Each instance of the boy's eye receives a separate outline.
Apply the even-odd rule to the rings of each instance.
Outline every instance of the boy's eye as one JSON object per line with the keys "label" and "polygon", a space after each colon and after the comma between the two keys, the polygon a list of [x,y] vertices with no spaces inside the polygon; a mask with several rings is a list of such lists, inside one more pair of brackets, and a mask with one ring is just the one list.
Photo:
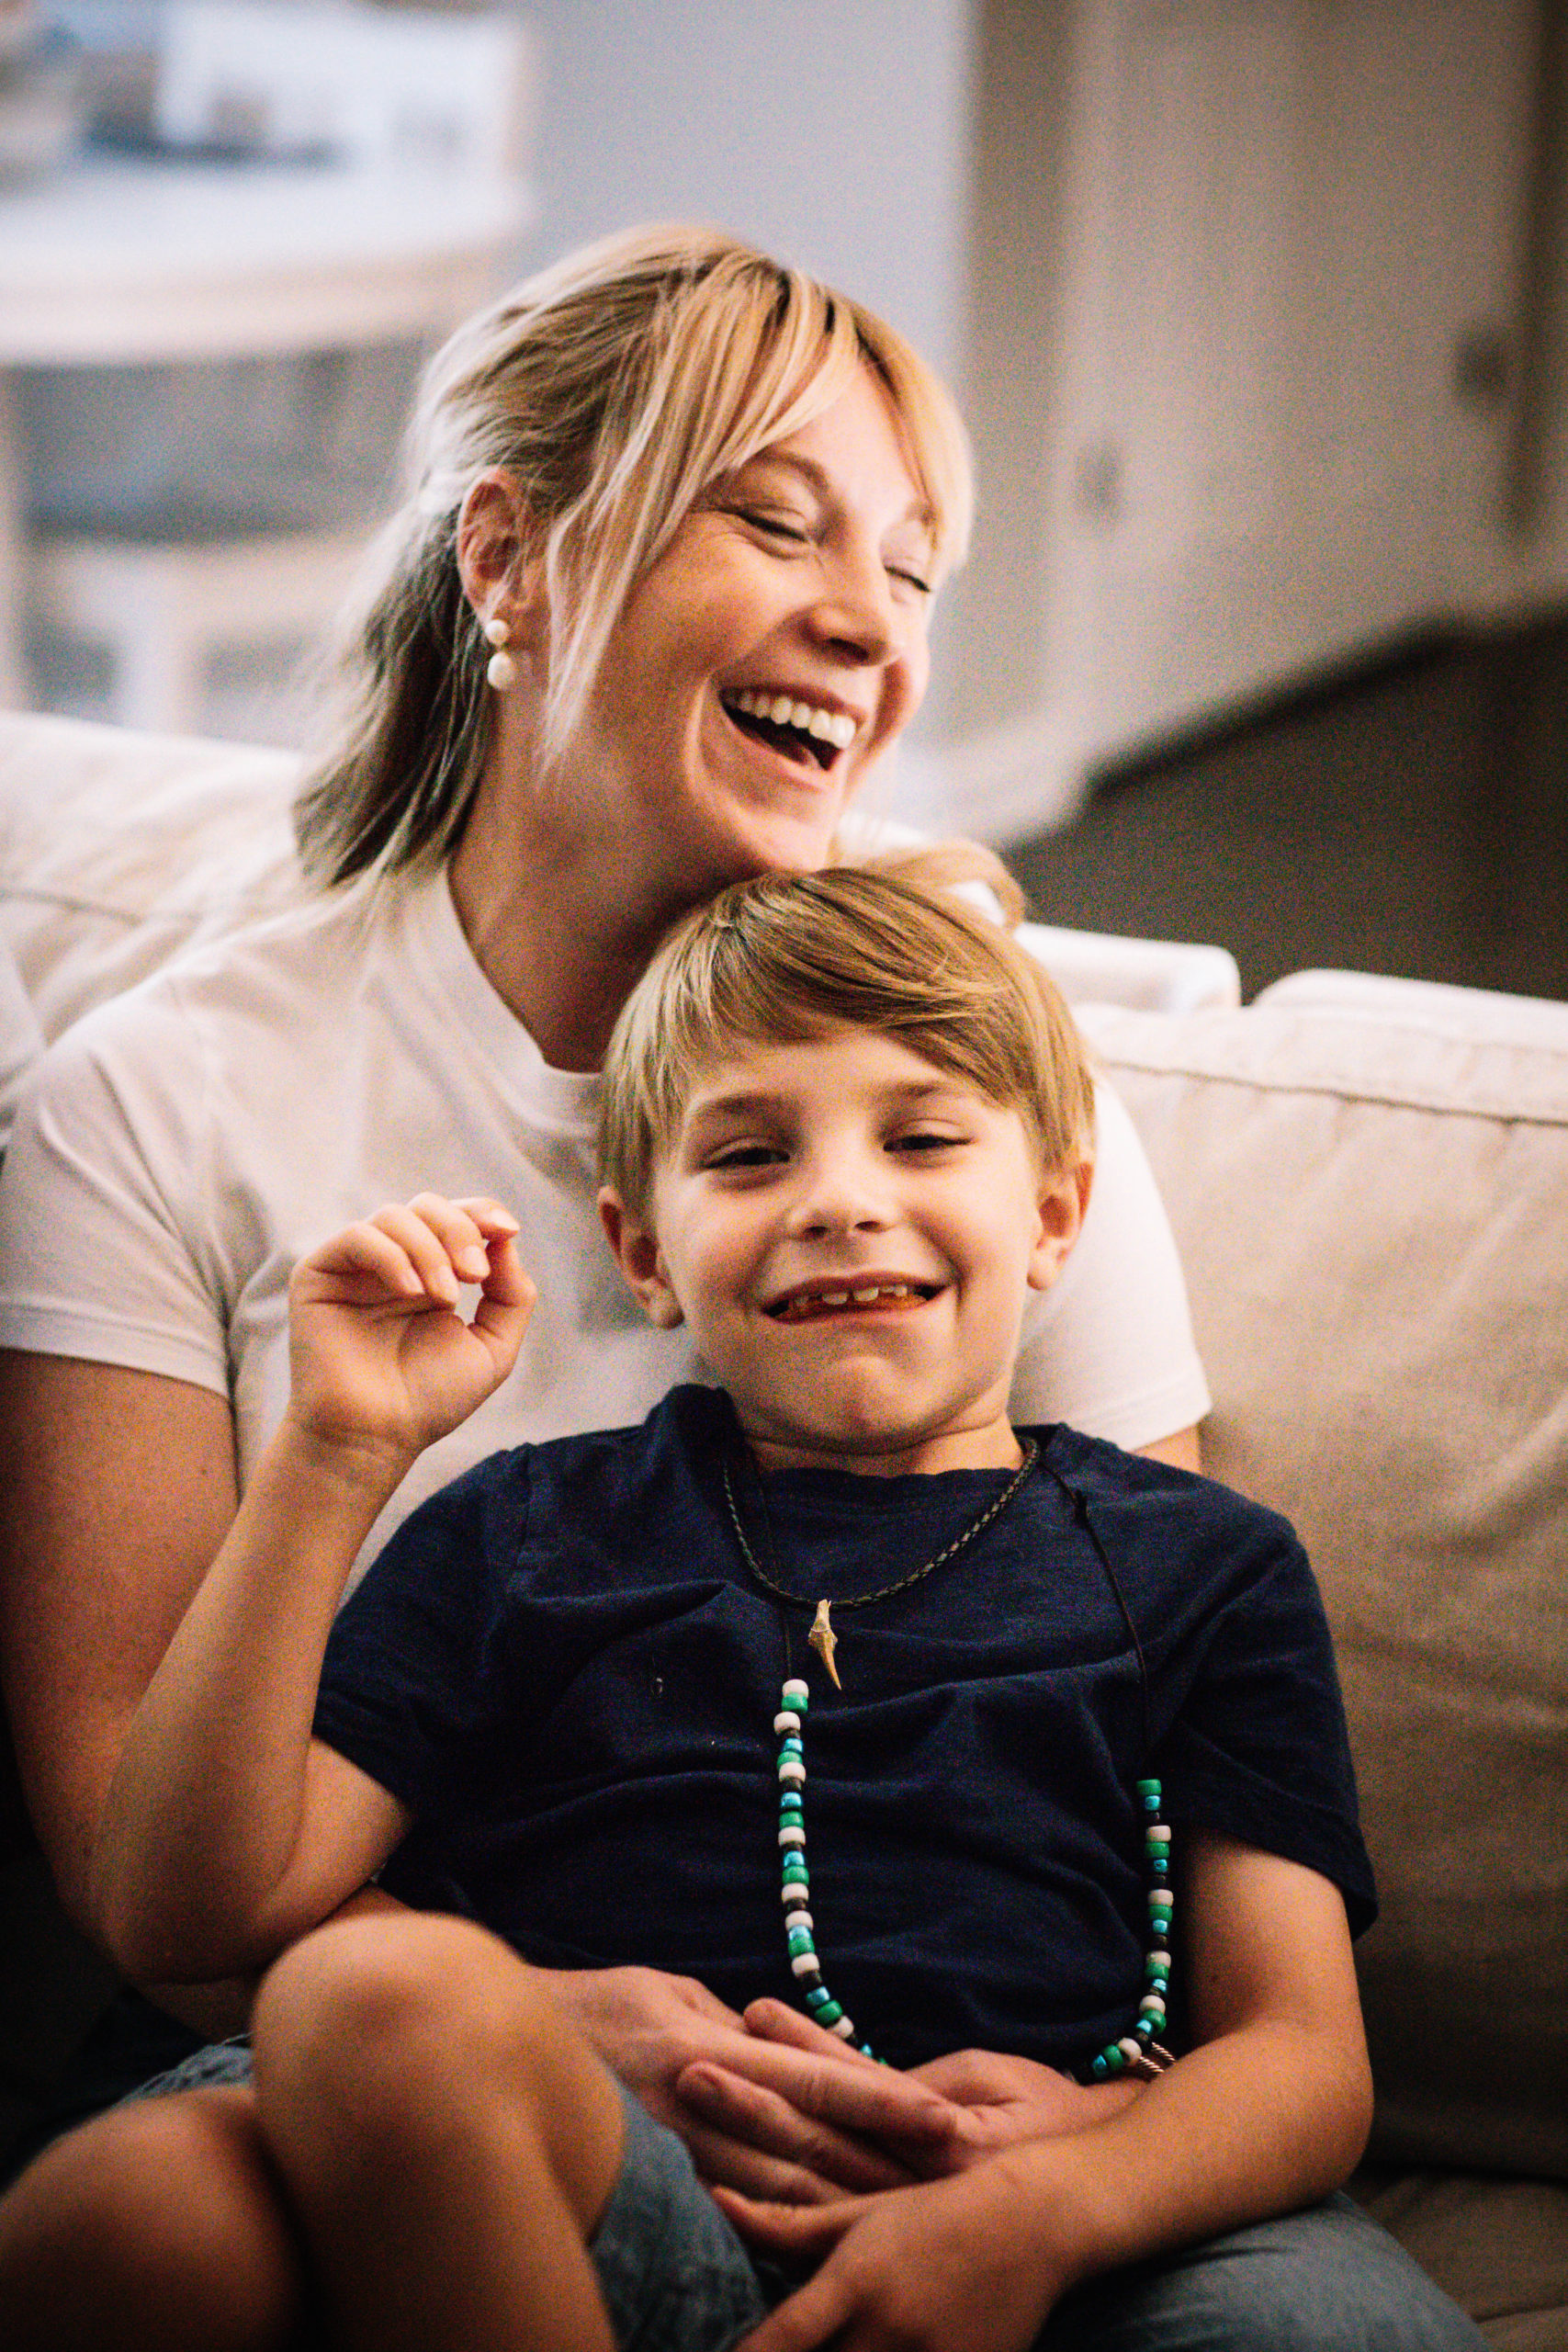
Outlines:
{"label": "boy's eye", "polygon": [[916,1129],[904,1132],[890,1139],[890,1149],[909,1154],[927,1154],[961,1146],[965,1139],[961,1134],[928,1129]]}
{"label": "boy's eye", "polygon": [[732,1172],[771,1166],[782,1162],[785,1156],[782,1147],[765,1140],[749,1139],[718,1147],[705,1156],[703,1165],[709,1172]]}
{"label": "boy's eye", "polygon": [[915,569],[897,564],[890,564],[886,567],[889,577],[906,585],[923,597],[932,594],[932,582]]}

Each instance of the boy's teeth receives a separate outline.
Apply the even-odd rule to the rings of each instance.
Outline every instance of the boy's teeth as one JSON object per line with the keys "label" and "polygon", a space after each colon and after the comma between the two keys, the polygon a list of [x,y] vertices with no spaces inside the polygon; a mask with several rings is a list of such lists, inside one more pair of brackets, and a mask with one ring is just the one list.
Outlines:
{"label": "boy's teeth", "polygon": [[852,1304],[863,1306],[883,1300],[905,1299],[913,1295],[914,1285],[899,1282],[804,1295],[789,1302],[783,1312],[795,1317],[804,1317],[822,1308],[840,1308]]}

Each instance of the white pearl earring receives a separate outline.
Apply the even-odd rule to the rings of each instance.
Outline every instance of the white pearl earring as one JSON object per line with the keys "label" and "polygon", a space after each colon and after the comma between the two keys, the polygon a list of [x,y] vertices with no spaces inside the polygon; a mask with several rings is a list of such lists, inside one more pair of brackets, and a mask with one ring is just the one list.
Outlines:
{"label": "white pearl earring", "polygon": [[495,649],[487,664],[486,675],[489,685],[498,694],[507,692],[515,685],[517,675],[515,660],[504,650],[510,641],[511,632],[506,621],[497,615],[486,619],[482,625],[482,632],[487,641]]}

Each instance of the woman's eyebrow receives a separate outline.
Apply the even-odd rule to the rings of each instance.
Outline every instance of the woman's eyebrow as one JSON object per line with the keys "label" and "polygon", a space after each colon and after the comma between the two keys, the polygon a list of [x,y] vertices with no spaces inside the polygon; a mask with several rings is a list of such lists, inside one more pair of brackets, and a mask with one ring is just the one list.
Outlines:
{"label": "woman's eyebrow", "polygon": [[[773,467],[793,473],[822,503],[831,505],[838,498],[832,478],[823,467],[808,457],[775,447],[760,451],[738,469],[732,481],[742,481],[758,468]],[[899,520],[912,522],[928,530],[934,526],[931,513],[927,502],[916,495]]]}

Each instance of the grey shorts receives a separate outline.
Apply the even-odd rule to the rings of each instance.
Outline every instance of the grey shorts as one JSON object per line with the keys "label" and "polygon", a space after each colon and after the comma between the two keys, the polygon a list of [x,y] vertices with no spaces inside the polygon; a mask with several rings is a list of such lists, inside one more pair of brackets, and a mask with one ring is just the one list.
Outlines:
{"label": "grey shorts", "polygon": [[[769,2264],[755,2267],[736,2233],[697,2179],[685,2146],[675,2134],[656,2122],[623,2086],[626,2140],[620,2174],[590,2247],[620,2352],[728,2352],[790,2288],[787,2277]],[[199,2050],[183,2064],[141,2086],[123,2104],[183,2091],[249,2083],[252,2077],[250,2044],[241,2037]]]}

